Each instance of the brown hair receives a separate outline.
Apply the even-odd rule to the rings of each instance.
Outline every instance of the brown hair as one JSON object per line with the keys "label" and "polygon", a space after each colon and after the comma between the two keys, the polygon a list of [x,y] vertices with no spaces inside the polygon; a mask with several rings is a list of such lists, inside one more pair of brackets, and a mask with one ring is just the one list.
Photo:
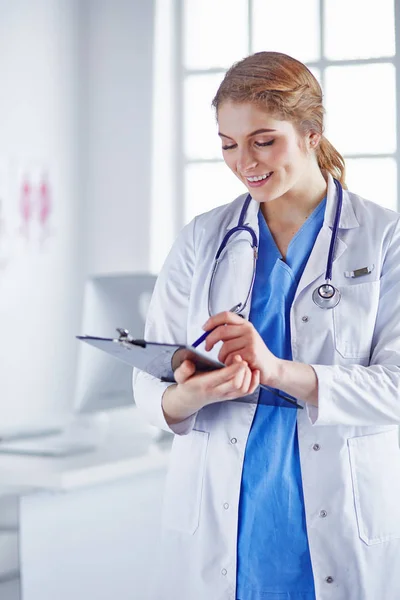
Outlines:
{"label": "brown hair", "polygon": [[324,109],[322,103],[322,90],[317,80],[304,64],[289,56],[278,52],[258,52],[234,64],[227,72],[212,102],[217,112],[222,103],[227,100],[237,103],[251,102],[256,104],[260,107],[266,109],[278,118],[292,121],[300,133],[306,134],[312,131],[322,135],[316,151],[319,168],[327,171],[345,187],[345,163],[343,158],[327,139],[323,135],[323,125]]}

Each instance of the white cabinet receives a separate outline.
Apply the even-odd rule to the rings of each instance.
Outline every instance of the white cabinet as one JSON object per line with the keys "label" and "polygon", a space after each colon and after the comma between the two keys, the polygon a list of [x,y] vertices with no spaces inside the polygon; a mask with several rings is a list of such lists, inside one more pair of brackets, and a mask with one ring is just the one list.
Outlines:
{"label": "white cabinet", "polygon": [[57,462],[50,464],[48,459],[0,457],[0,479],[3,486],[9,475],[9,486],[23,486],[25,476],[28,487],[22,487],[6,496],[0,494],[0,600],[101,600],[130,599],[147,600],[156,569],[156,555],[159,544],[162,498],[169,452],[169,448],[128,456],[126,445],[121,444],[121,453],[115,445],[107,458],[101,450],[98,461],[91,457],[77,459],[57,469]]}
{"label": "white cabinet", "polygon": [[154,557],[158,544],[161,502],[165,471],[160,470],[64,493],[40,493],[21,497],[21,527],[20,531],[22,600],[110,600],[129,598],[149,599],[149,586],[154,578]]}

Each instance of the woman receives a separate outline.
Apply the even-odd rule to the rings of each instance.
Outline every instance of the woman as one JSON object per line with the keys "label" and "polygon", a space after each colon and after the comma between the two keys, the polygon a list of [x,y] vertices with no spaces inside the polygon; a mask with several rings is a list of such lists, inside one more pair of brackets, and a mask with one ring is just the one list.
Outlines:
{"label": "woman", "polygon": [[[159,276],[150,307],[145,338],[165,342],[193,343],[203,329],[209,332],[203,349],[226,364],[226,368],[206,374],[196,374],[188,361],[176,371],[176,384],[165,384],[143,373],[135,373],[135,399],[152,423],[175,433],[165,497],[162,560],[157,597],[169,600],[323,600],[397,600],[400,587],[400,458],[398,443],[400,362],[400,274],[399,215],[344,190],[344,160],[323,135],[323,111],[320,85],[305,66],[287,55],[264,51],[246,58],[229,69],[214,99],[224,161],[248,189],[248,194],[196,218],[181,232]],[[267,390],[269,386],[297,399],[304,409],[297,409]],[[228,231],[241,225],[230,237],[213,276],[214,259]],[[251,289],[253,267],[252,251],[258,246],[254,285]],[[238,303],[240,316],[228,310]]]}

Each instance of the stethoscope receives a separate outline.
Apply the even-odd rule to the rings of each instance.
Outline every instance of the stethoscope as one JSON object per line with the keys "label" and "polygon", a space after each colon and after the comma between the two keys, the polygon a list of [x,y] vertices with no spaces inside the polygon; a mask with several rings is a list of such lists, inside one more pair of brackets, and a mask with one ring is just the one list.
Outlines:
{"label": "stethoscope", "polygon": [[[339,181],[334,179],[338,197],[327,262],[325,277],[325,283],[317,287],[312,294],[312,299],[317,306],[323,309],[331,309],[338,305],[342,296],[339,291],[332,283],[332,274],[333,260],[338,234],[339,223],[341,214],[343,197],[343,189]],[[238,232],[247,232],[251,238],[251,246],[253,250],[253,274],[251,280],[250,287],[244,302],[236,305],[229,310],[240,315],[249,302],[254,283],[256,272],[256,265],[258,253],[258,240],[255,232],[245,221],[248,208],[252,198],[249,194],[246,198],[240,214],[237,226],[230,229],[225,235],[220,245],[216,254],[210,281],[208,297],[208,311],[211,317],[212,312],[211,307],[211,291],[217,269],[231,237]]]}

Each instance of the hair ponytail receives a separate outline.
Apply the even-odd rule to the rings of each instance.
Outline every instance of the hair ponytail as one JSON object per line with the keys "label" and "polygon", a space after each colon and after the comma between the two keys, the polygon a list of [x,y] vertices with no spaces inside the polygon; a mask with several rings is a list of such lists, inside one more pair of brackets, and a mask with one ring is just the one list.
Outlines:
{"label": "hair ponytail", "polygon": [[341,155],[327,139],[325,136],[322,136],[319,143],[316,151],[318,163],[321,170],[326,170],[336,179],[340,182],[343,188],[347,189],[345,181],[345,161]]}

